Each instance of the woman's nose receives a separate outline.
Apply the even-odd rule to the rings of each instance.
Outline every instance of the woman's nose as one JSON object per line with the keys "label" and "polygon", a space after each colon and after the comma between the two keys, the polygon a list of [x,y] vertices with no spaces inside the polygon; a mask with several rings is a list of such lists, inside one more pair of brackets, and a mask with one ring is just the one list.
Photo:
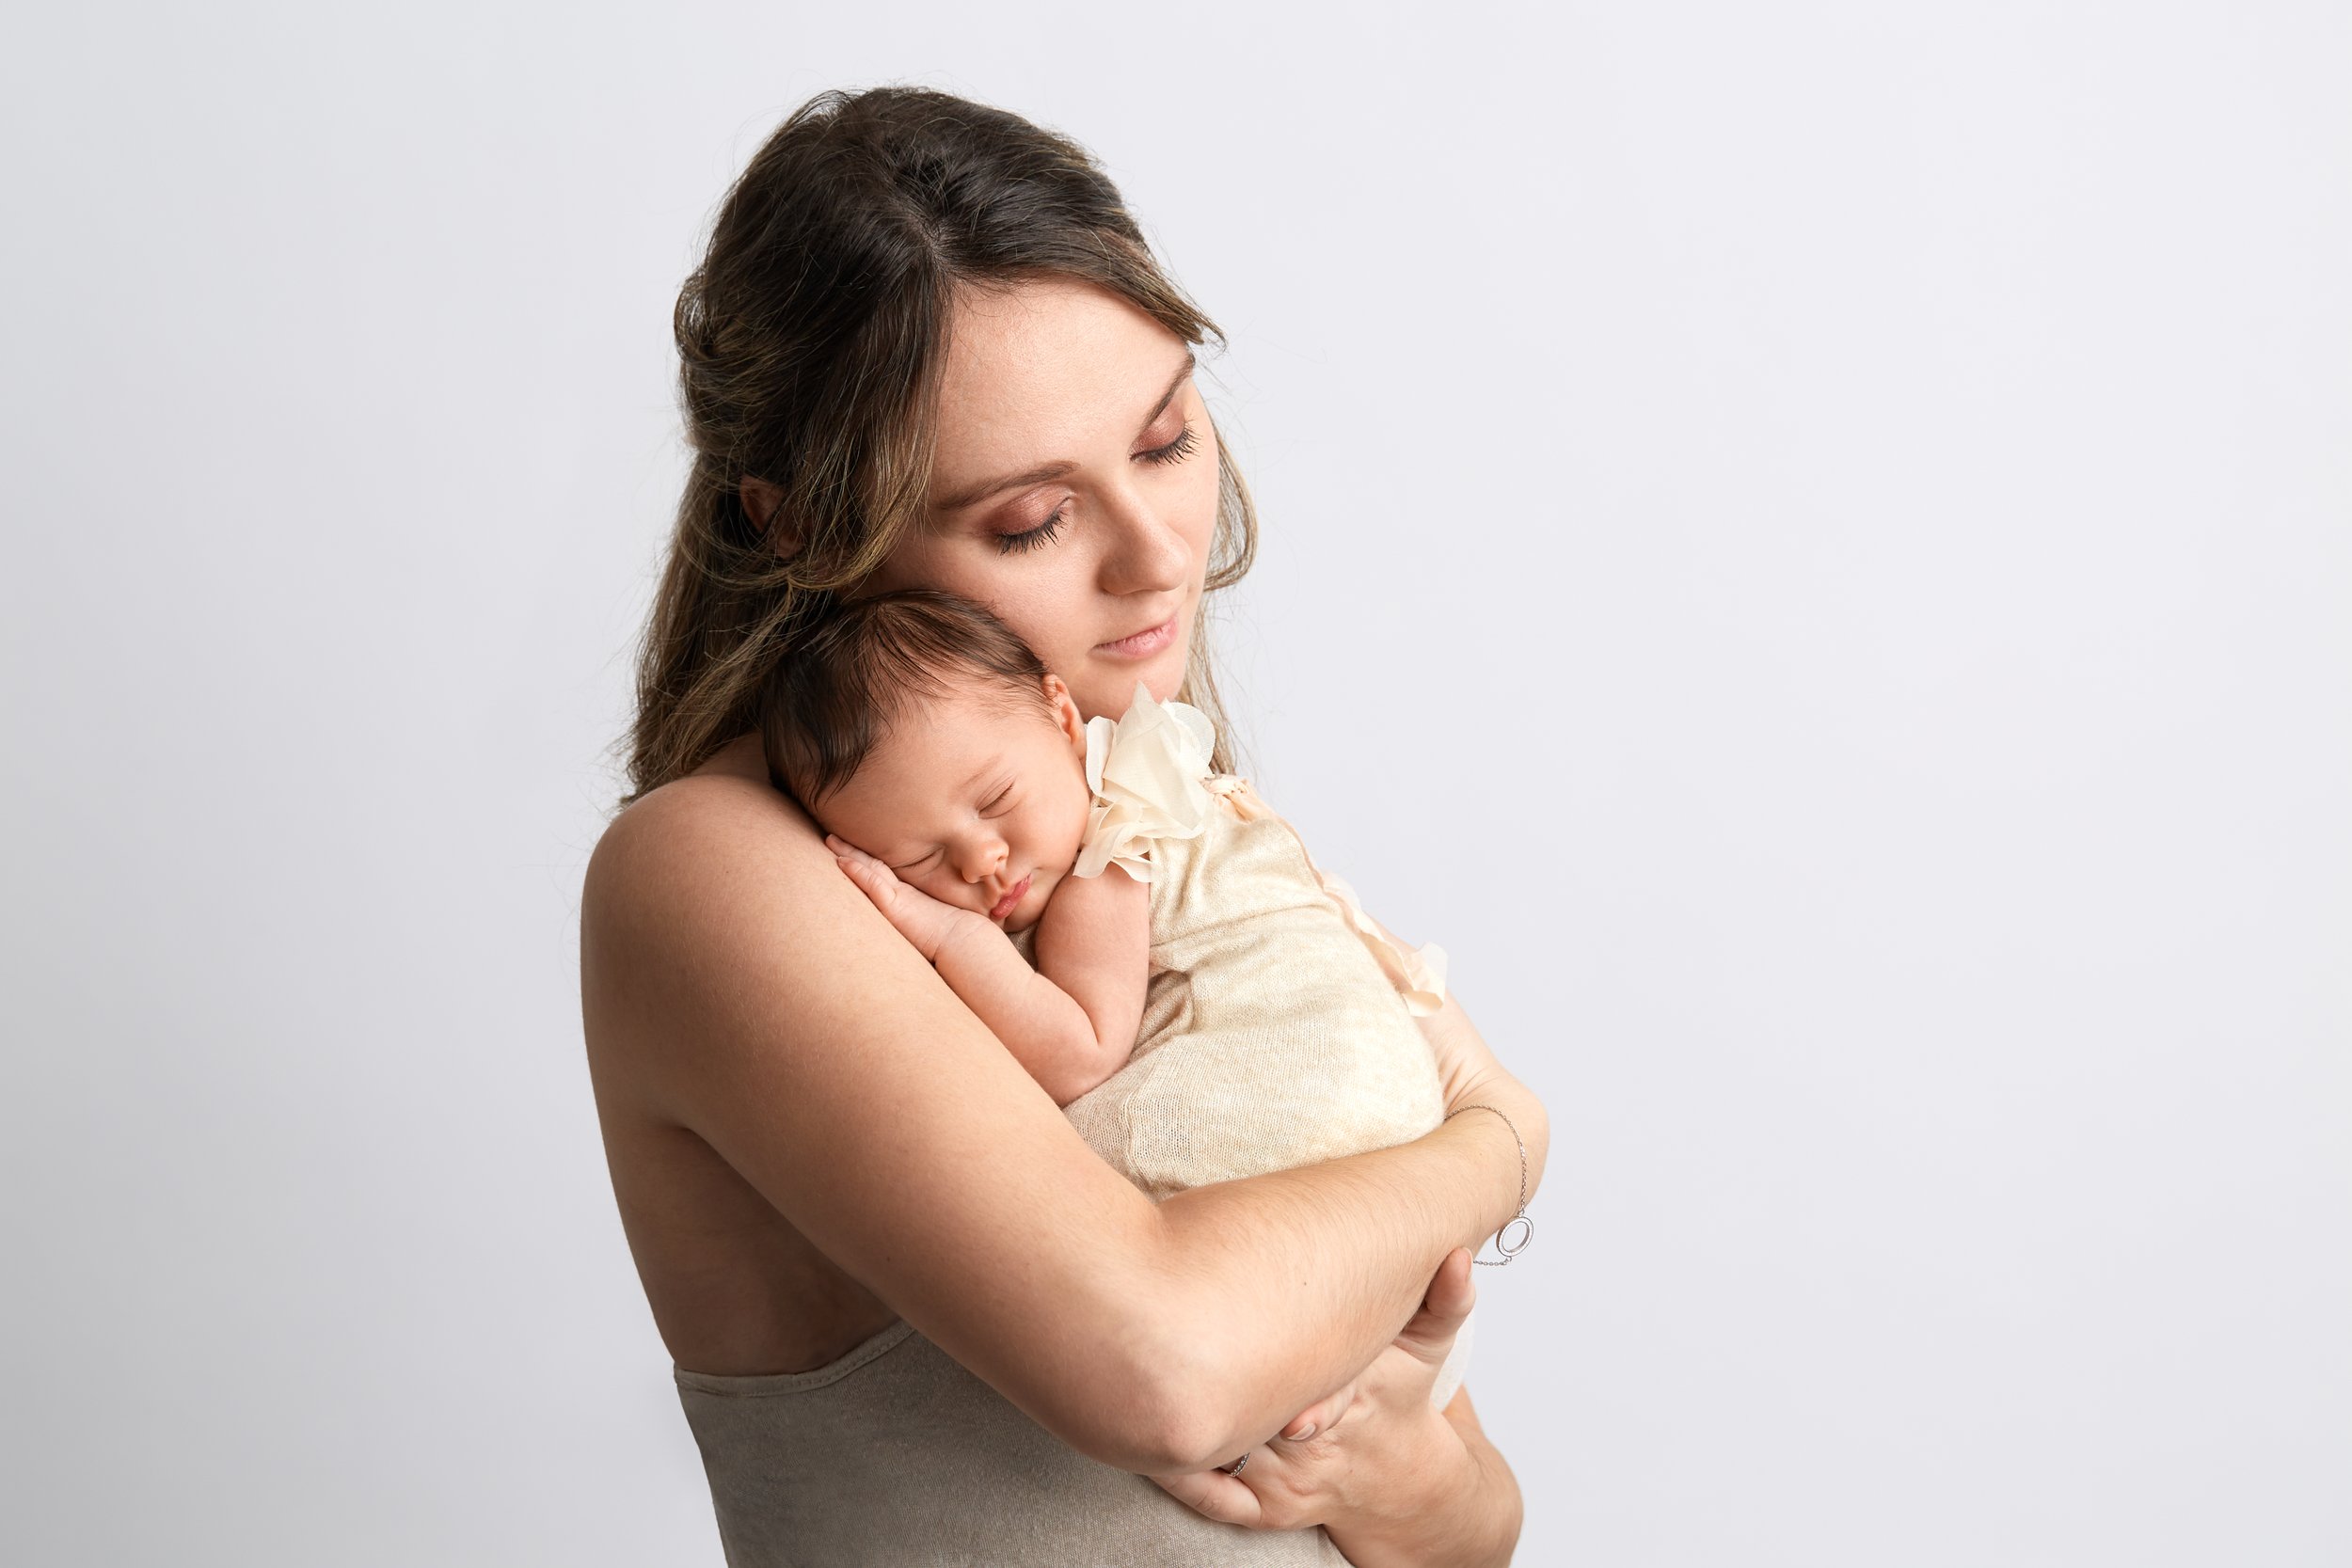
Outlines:
{"label": "woman's nose", "polygon": [[1107,539],[1101,573],[1104,591],[1120,595],[1146,592],[1177,592],[1187,586],[1194,573],[1193,549],[1189,539],[1144,498],[1131,492],[1113,506],[1103,535]]}

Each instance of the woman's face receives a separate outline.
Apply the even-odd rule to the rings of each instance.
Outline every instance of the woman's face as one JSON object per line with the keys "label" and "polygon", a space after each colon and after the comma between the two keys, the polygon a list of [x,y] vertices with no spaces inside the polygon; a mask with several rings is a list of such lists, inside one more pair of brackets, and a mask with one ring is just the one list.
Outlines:
{"label": "woman's face", "polygon": [[1054,279],[961,293],[954,309],[940,391],[933,476],[926,516],[905,535],[862,592],[921,586],[955,593],[983,604],[1024,639],[1089,716],[1124,714],[1139,680],[1158,701],[1173,697],[1184,673],[1216,512],[1218,447],[1193,379],[1190,346],[1118,296],[1089,284]]}

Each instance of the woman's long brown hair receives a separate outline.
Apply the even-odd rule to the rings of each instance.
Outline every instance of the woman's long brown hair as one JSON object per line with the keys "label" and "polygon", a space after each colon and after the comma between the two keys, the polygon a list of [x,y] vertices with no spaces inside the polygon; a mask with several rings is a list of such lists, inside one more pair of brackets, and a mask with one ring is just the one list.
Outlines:
{"label": "woman's long brown hair", "polygon": [[[694,455],[637,667],[637,705],[624,804],[689,772],[757,723],[756,701],[766,674],[805,637],[831,602],[874,571],[922,508],[929,486],[937,377],[953,289],[1056,276],[1112,291],[1190,344],[1221,339],[1215,325],[1163,273],[1115,187],[1083,148],[1012,114],[927,89],[889,87],[821,94],[796,110],[754,157],[720,206],[703,261],[683,284],[674,316],[686,433]],[[1247,487],[1221,442],[1217,514],[1204,586],[1216,590],[1241,578],[1255,553],[1256,518]],[[1220,735],[1216,767],[1232,768],[1203,627],[1197,626],[1181,698],[1208,711]],[[761,480],[781,497],[765,529],[745,510],[744,480]]]}

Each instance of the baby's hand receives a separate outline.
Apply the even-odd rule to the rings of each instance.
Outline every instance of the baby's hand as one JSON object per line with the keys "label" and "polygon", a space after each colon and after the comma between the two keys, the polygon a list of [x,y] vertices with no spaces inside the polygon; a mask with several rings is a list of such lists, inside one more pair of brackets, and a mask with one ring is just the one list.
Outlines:
{"label": "baby's hand", "polygon": [[936,962],[940,948],[957,932],[971,923],[989,926],[978,914],[945,903],[899,879],[887,864],[830,833],[824,840],[850,879],[892,924],[930,961]]}

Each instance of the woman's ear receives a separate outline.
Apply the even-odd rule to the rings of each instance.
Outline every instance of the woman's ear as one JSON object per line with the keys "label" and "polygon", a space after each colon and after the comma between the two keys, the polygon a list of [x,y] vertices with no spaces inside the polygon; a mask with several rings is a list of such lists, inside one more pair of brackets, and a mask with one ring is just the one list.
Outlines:
{"label": "woman's ear", "polygon": [[1083,760],[1086,745],[1086,722],[1066,684],[1059,677],[1049,673],[1043,678],[1043,689],[1047,701],[1053,707],[1057,722],[1078,754]]}
{"label": "woman's ear", "polygon": [[747,476],[739,482],[739,494],[744,510],[756,528],[769,534],[772,546],[781,559],[797,553],[803,544],[796,531],[783,531],[772,526],[782,499],[782,493],[779,487],[766,481]]}

